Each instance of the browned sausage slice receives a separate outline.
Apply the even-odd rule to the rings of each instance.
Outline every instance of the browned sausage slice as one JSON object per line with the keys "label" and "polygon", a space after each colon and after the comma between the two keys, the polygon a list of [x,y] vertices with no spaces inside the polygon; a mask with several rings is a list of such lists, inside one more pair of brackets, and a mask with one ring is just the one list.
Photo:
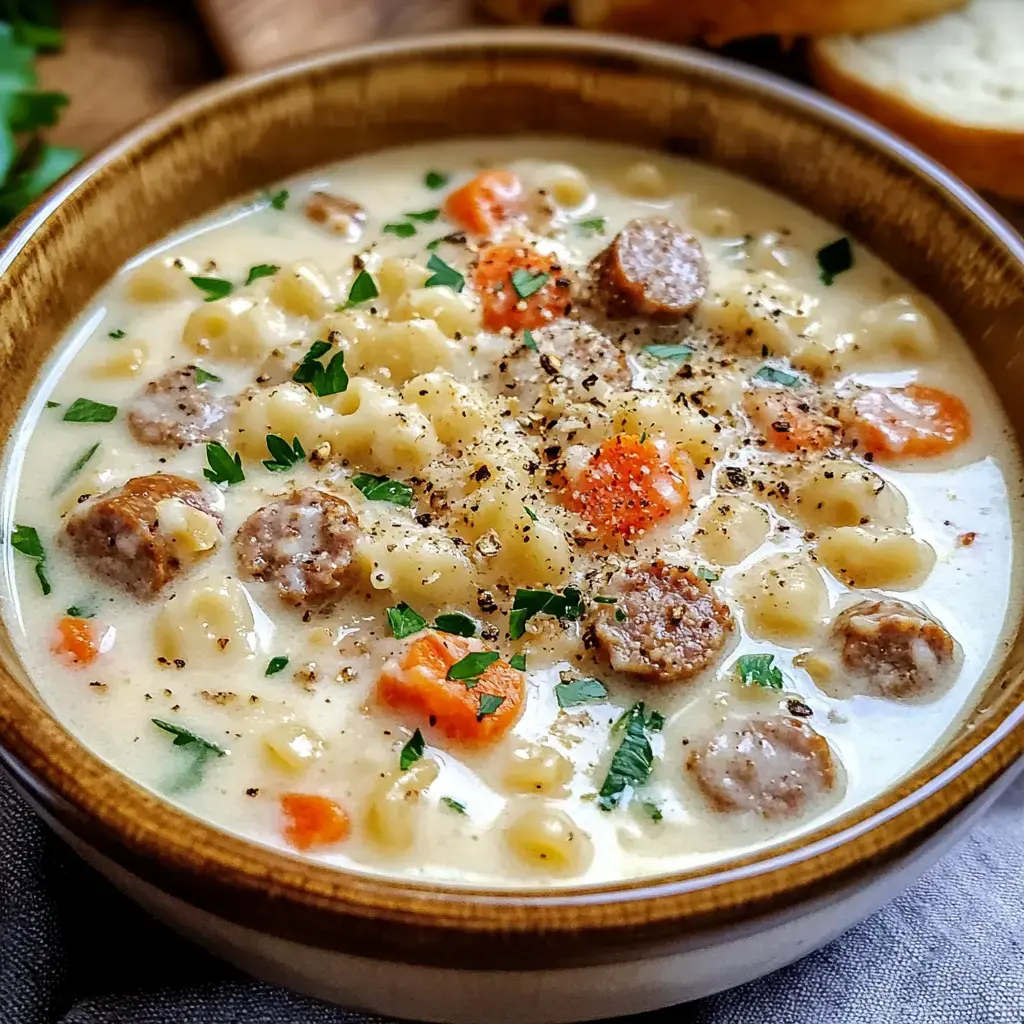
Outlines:
{"label": "browned sausage slice", "polygon": [[198,383],[196,366],[189,365],[171,370],[149,382],[141,395],[132,403],[127,414],[127,421],[132,434],[140,443],[149,445],[183,447],[213,438],[218,433],[216,429],[227,413],[227,403],[213,387],[214,382]]}
{"label": "browned sausage slice", "polygon": [[835,620],[832,636],[856,692],[893,699],[909,699],[930,696],[951,678],[956,658],[956,645],[950,634],[938,623],[922,611],[900,601],[888,599],[880,601],[864,601],[844,610]]}
{"label": "browned sausage slice", "polygon": [[342,236],[348,241],[353,242],[359,239],[367,215],[364,208],[355,201],[323,191],[317,191],[312,193],[307,202],[305,209],[306,218],[313,223],[320,225],[333,234]]}
{"label": "browned sausage slice", "polygon": [[836,770],[828,742],[807,724],[782,715],[744,720],[725,726],[702,747],[691,752],[686,764],[698,787],[714,809],[721,812],[752,811],[767,819],[777,819],[796,815],[833,788],[836,780]]}
{"label": "browned sausage slice", "polygon": [[655,561],[626,570],[607,588],[607,595],[617,597],[616,605],[601,604],[594,623],[594,631],[598,642],[617,671],[661,682],[669,682],[688,678],[704,670],[717,659],[733,626],[731,613],[706,582],[687,570]]}
{"label": "browned sausage slice", "polygon": [[185,568],[187,560],[171,535],[159,529],[159,502],[169,499],[176,499],[212,518],[220,529],[222,515],[211,504],[203,488],[194,481],[170,474],[158,474],[132,478],[121,487],[104,493],[75,513],[66,524],[63,540],[96,576],[121,586],[139,599],[153,597]]}
{"label": "browned sausage slice", "polygon": [[702,301],[707,291],[708,268],[700,243],[692,236],[670,221],[659,218],[633,219],[591,263],[593,296],[608,316],[617,319],[639,316],[666,323],[678,322]]}
{"label": "browned sausage slice", "polygon": [[314,488],[304,488],[259,509],[244,522],[234,539],[234,548],[241,570],[246,576],[276,585],[281,600],[290,605],[325,605],[342,597],[350,590],[356,579],[354,552],[359,530],[357,519],[348,503],[342,499]]}

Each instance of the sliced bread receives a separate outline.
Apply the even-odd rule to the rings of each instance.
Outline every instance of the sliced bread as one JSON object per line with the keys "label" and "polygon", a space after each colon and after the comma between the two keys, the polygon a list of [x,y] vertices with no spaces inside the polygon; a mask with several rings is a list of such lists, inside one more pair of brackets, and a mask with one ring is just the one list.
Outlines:
{"label": "sliced bread", "polygon": [[672,41],[704,40],[714,45],[754,35],[817,36],[878,30],[906,24],[959,7],[965,0],[567,0],[484,0],[484,6],[497,16],[515,22],[570,22],[589,29],[634,33]]}
{"label": "sliced bread", "polygon": [[964,8],[909,28],[860,36],[847,35],[816,41],[811,47],[811,67],[815,82],[829,94],[879,121],[916,144],[975,187],[1015,198],[1024,198],[1024,0],[972,0]]}

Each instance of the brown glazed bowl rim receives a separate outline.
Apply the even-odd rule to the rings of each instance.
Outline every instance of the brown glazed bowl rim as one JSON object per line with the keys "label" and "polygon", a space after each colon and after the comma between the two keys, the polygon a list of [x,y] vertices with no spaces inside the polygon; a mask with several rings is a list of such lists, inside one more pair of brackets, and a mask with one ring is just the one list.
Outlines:
{"label": "brown glazed bowl rim", "polygon": [[[142,877],[158,875],[162,888],[202,903],[202,893],[227,893],[238,903],[262,895],[300,918],[303,910],[338,924],[359,920],[403,926],[426,924],[445,933],[591,934],[619,929],[652,934],[658,924],[688,931],[744,919],[830,891],[908,852],[978,795],[1020,754],[1024,741],[1024,704],[1002,710],[955,740],[893,790],[800,839],[735,860],[683,873],[597,885],[531,889],[492,889],[380,877],[314,863],[251,842],[203,822],[138,785],[101,760],[67,732],[41,703],[5,671],[0,672],[0,756],[23,790],[70,831]],[[628,61],[671,73],[673,69],[763,97],[867,144],[943,193],[946,204],[975,220],[1015,263],[1024,266],[1024,244],[1011,227],[965,186],[907,143],[820,95],[766,73],[712,55],[620,37],[552,30],[466,30],[315,56],[277,68],[211,85],[181,100],[110,145],[72,172],[9,230],[0,260],[1,276],[68,196],[106,174],[123,175],[177,129],[195,119],[215,118],[228,101],[253,90],[386,57],[407,60],[453,52],[479,52],[494,58],[529,51],[585,60]],[[80,782],[76,766],[86,766],[88,778],[103,780],[97,786]]]}

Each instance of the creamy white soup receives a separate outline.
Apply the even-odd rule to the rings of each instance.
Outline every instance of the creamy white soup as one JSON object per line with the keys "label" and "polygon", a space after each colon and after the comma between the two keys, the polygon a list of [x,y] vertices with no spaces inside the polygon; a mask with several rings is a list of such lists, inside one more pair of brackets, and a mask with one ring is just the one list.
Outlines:
{"label": "creamy white soup", "polygon": [[338,866],[407,878],[516,886],[608,881],[692,868],[789,838],[837,817],[890,787],[925,759],[967,712],[1003,642],[1015,569],[1010,495],[1018,461],[997,401],[962,340],[939,309],[843,232],[768,191],[696,163],[601,143],[528,138],[421,146],[368,155],[289,181],[190,226],[127,264],[81,318],[41,378],[7,462],[7,617],[29,672],[56,716],[116,768],[205,819],[253,840]]}

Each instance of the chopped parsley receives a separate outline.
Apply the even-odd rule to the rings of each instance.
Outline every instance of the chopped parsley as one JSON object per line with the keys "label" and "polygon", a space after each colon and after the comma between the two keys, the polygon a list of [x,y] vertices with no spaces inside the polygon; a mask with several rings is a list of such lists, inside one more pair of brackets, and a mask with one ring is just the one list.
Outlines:
{"label": "chopped parsley", "polygon": [[353,280],[345,306],[350,307],[360,304],[374,298],[378,297],[379,293],[376,283],[369,272],[363,268]]}
{"label": "chopped parsley", "polygon": [[612,605],[616,604],[618,599],[616,597],[602,596],[593,597],[595,603]]}
{"label": "chopped parsley", "polygon": [[269,661],[265,671],[265,676],[272,676],[282,672],[289,662],[288,656],[276,656]]}
{"label": "chopped parsley", "polygon": [[648,732],[659,730],[664,723],[663,717],[653,712],[650,718],[646,715],[644,702],[640,701],[633,705],[619,720],[613,729],[624,729],[624,735],[612,758],[608,773],[598,795],[598,807],[609,812],[617,806],[628,789],[637,789],[647,782],[653,767],[654,757]]}
{"label": "chopped parsley", "polygon": [[531,351],[538,351],[538,347],[532,333],[528,328],[523,331],[523,343],[526,348]]}
{"label": "chopped parsley", "polygon": [[195,367],[195,380],[198,387],[207,383],[217,383],[222,382],[223,378],[206,370],[201,367]]}
{"label": "chopped parsley", "polygon": [[526,655],[522,653],[518,653],[509,658],[509,665],[514,669],[521,672],[525,672],[527,667],[527,662]]}
{"label": "chopped parsley", "polygon": [[236,452],[232,457],[221,442],[210,442],[206,444],[207,460],[210,468],[204,469],[204,476],[213,483],[229,485],[242,482],[245,478],[241,463],[241,456]]}
{"label": "chopped parsley", "polygon": [[338,351],[325,366],[318,360],[331,349],[331,343],[318,340],[313,343],[309,350],[303,357],[292,376],[293,381],[307,386],[319,397],[325,397],[347,391],[349,378],[344,366],[344,352]]}
{"label": "chopped parsley", "polygon": [[186,769],[170,786],[172,792],[180,792],[197,787],[203,780],[207,763],[214,757],[218,758],[226,756],[228,752],[218,745],[201,737],[192,731],[174,724],[154,718],[151,723],[174,737],[173,746],[186,748],[193,760]]}
{"label": "chopped parsley", "polygon": [[465,805],[449,796],[441,796],[439,802],[443,805],[456,813],[466,816],[467,812]]}
{"label": "chopped parsley", "polygon": [[100,442],[96,442],[81,453],[68,468],[64,471],[51,491],[51,497],[56,496],[72,481],[95,454],[100,446]]}
{"label": "chopped parsley", "polygon": [[417,728],[412,736],[403,747],[400,754],[399,764],[402,771],[406,771],[418,760],[422,757],[425,747],[425,740],[419,728]]}
{"label": "chopped parsley", "polygon": [[468,690],[475,686],[479,678],[487,669],[491,665],[499,659],[499,653],[491,651],[483,651],[469,653],[450,667],[446,675],[447,679],[454,681],[464,681]]}
{"label": "chopped parsley", "polygon": [[280,270],[279,266],[267,264],[262,264],[250,267],[245,283],[246,286],[253,284],[257,280],[274,275]]}
{"label": "chopped parsley", "polygon": [[650,801],[644,801],[641,805],[643,811],[653,822],[659,822],[663,820],[663,813],[660,807],[656,802]]}
{"label": "chopped parsley", "polygon": [[511,272],[510,278],[513,287],[520,298],[527,299],[541,289],[550,278],[550,274],[543,271],[535,274],[520,266]]}
{"label": "chopped parsley", "polygon": [[479,697],[479,703],[476,718],[478,722],[482,722],[485,717],[495,713],[504,702],[504,697],[485,693],[481,693]]}
{"label": "chopped parsley", "polygon": [[440,286],[447,286],[460,293],[465,285],[465,277],[436,255],[432,254],[427,263],[427,269],[432,270],[432,275],[425,281],[425,286],[429,287]]}
{"label": "chopped parsley", "polygon": [[268,194],[267,198],[270,206],[276,210],[284,210],[289,199],[289,191],[285,188],[273,194]]}
{"label": "chopped parsley", "polygon": [[556,699],[560,708],[566,708],[605,700],[608,695],[606,687],[596,678],[588,677],[559,682],[554,688]]}
{"label": "chopped parsley", "polygon": [[428,170],[425,175],[424,179],[424,183],[429,190],[438,190],[444,187],[449,181],[449,176],[441,172],[434,170]]}
{"label": "chopped parsley", "polygon": [[405,508],[411,505],[413,493],[412,487],[402,482],[393,480],[385,476],[366,473],[359,473],[352,478],[353,485],[370,501],[385,501]]}
{"label": "chopped parsley", "polygon": [[191,276],[190,281],[206,294],[205,301],[210,302],[223,298],[232,293],[235,286],[229,281],[219,278],[203,276]]}
{"label": "chopped parsley", "polygon": [[89,423],[104,423],[112,421],[117,414],[117,407],[79,397],[67,409],[62,420],[66,422]]}
{"label": "chopped parsley", "polygon": [[305,459],[305,452],[298,438],[294,437],[291,446],[280,436],[270,434],[266,435],[266,446],[272,458],[268,460],[263,460],[264,467],[273,472],[284,472]]}
{"label": "chopped parsley", "polygon": [[684,360],[692,356],[693,350],[690,346],[683,344],[651,344],[642,347],[642,351],[654,358],[662,360]]}
{"label": "chopped parsley", "polygon": [[542,614],[578,621],[583,615],[583,603],[581,593],[576,587],[568,586],[559,594],[543,590],[517,589],[509,619],[509,634],[512,639],[517,639],[524,635],[526,621],[535,615]]}
{"label": "chopped parsley", "polygon": [[47,409],[58,408],[60,407],[60,403],[50,400],[46,400],[45,406]]}
{"label": "chopped parsley", "polygon": [[446,237],[442,236],[432,240],[425,245],[426,251],[432,252],[437,249],[440,245],[446,241]]}
{"label": "chopped parsley", "polygon": [[443,632],[464,637],[472,637],[476,635],[478,628],[478,623],[467,614],[460,612],[438,614],[434,624],[437,629]]}
{"label": "chopped parsley", "polygon": [[35,561],[35,572],[44,596],[48,596],[53,590],[45,571],[45,551],[35,528],[21,525],[16,525],[10,537],[11,546],[18,552]]}
{"label": "chopped parsley", "polygon": [[119,340],[124,338],[127,336],[125,331],[121,329],[116,329],[108,332],[107,337],[113,340]]}
{"label": "chopped parsley", "polygon": [[607,223],[607,217],[594,217],[577,222],[577,227],[584,232],[588,234],[592,234],[599,233],[604,231]]}
{"label": "chopped parsley", "polygon": [[85,604],[71,605],[66,610],[66,615],[75,618],[80,618],[85,619],[94,618],[96,614],[95,610],[89,605]]}
{"label": "chopped parsley", "polygon": [[417,233],[417,229],[413,224],[406,222],[387,223],[382,227],[382,232],[392,234],[400,238],[405,238],[413,236]]}
{"label": "chopped parsley", "polygon": [[708,583],[710,583],[718,581],[720,577],[718,573],[707,567],[703,566],[699,566],[695,571],[696,576]]}
{"label": "chopped parsley", "polygon": [[430,223],[436,220],[441,215],[441,210],[436,208],[426,210],[417,212],[409,212],[404,215],[410,219],[425,223]]}
{"label": "chopped parsley", "polygon": [[771,366],[764,365],[754,374],[754,378],[789,387],[793,386],[801,382],[801,377],[776,368]]}
{"label": "chopped parsley", "polygon": [[851,269],[854,263],[852,247],[849,238],[844,236],[823,247],[817,251],[816,257],[820,272],[820,280],[827,286],[831,286],[834,282],[836,276]]}
{"label": "chopped parsley", "polygon": [[532,521],[537,521],[538,517],[535,511],[531,507],[524,504],[523,506],[524,510],[528,516]]}
{"label": "chopped parsley", "polygon": [[387,609],[386,613],[393,636],[397,639],[402,639],[423,630],[427,624],[427,620],[421,616],[406,603],[402,602],[398,605]]}
{"label": "chopped parsley", "polygon": [[736,663],[736,671],[742,683],[747,686],[754,684],[767,688],[779,690],[783,688],[784,679],[781,671],[773,665],[774,655],[770,654],[752,654],[741,656]]}

